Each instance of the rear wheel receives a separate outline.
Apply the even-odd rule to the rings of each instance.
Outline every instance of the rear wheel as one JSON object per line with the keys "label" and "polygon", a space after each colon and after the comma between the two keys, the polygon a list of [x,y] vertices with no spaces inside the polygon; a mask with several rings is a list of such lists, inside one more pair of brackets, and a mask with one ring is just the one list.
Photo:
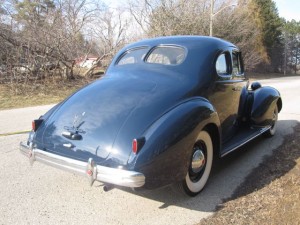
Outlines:
{"label": "rear wheel", "polygon": [[182,181],[181,186],[185,193],[190,196],[196,196],[200,192],[201,192],[208,180],[210,173],[212,165],[213,159],[213,146],[211,138],[207,131],[201,131],[194,145],[192,155],[190,159],[188,171],[186,176],[184,180]]}
{"label": "rear wheel", "polygon": [[271,128],[267,131],[264,134],[265,137],[271,137],[275,135],[277,127],[278,115],[278,108],[276,105],[272,116]]}

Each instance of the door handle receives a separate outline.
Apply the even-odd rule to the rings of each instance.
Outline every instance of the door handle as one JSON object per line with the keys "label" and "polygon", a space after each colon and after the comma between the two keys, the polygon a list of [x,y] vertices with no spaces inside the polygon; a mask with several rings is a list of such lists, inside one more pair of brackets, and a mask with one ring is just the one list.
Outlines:
{"label": "door handle", "polygon": [[62,137],[63,136],[69,139],[74,140],[82,140],[82,136],[80,134],[68,131],[66,131],[62,133]]}

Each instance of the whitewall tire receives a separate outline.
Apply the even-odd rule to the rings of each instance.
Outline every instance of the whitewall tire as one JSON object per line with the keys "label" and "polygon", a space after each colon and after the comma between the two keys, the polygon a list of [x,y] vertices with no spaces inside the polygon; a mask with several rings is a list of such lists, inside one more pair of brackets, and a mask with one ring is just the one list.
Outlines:
{"label": "whitewall tire", "polygon": [[270,137],[271,137],[275,135],[277,127],[278,115],[278,108],[276,105],[272,116],[272,121],[271,128],[263,134],[265,135],[263,136]]}
{"label": "whitewall tire", "polygon": [[213,144],[210,136],[208,132],[203,130],[199,134],[195,143],[190,160],[188,171],[186,176],[181,185],[186,194],[190,196],[195,196],[202,191],[209,177],[211,171],[213,160]]}

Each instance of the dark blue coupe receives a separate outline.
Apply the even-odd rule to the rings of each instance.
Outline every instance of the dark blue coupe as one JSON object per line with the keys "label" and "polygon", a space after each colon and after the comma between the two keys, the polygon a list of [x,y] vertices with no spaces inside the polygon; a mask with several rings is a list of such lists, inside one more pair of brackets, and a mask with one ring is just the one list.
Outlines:
{"label": "dark blue coupe", "polygon": [[279,92],[271,87],[263,87],[257,82],[250,84],[244,76],[244,68],[240,50],[233,44],[217,38],[194,36],[175,36],[144,40],[127,46],[120,51],[112,61],[104,77],[77,91],[38,119],[33,121],[33,129],[29,136],[28,141],[20,144],[21,152],[28,156],[31,162],[38,161],[89,177],[91,186],[95,180],[104,183],[105,190],[118,186],[152,189],[176,183],[190,196],[195,196],[203,189],[209,177],[214,158],[224,156],[260,135],[271,136],[275,134],[278,115],[282,107],[282,101]]}

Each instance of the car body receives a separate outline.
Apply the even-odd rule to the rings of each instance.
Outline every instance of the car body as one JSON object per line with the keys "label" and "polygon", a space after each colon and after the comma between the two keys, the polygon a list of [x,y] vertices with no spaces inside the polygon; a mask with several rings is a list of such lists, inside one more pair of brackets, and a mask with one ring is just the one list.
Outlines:
{"label": "car body", "polygon": [[21,152],[28,156],[32,162],[35,160],[87,176],[92,184],[96,180],[104,183],[106,190],[115,185],[136,188],[153,189],[176,183],[190,196],[195,196],[203,189],[209,176],[213,159],[224,156],[260,135],[274,136],[278,114],[283,106],[279,92],[271,87],[263,87],[256,81],[250,86],[244,75],[244,68],[240,50],[231,43],[217,38],[198,36],[172,36],[144,40],[124,47],[113,59],[104,77],[79,90],[35,121],[27,142],[20,144]]}

